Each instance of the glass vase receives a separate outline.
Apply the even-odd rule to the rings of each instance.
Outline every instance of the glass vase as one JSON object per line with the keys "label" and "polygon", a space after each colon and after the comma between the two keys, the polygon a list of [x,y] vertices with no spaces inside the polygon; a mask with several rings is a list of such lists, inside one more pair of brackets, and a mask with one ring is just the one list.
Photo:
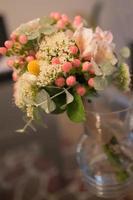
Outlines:
{"label": "glass vase", "polygon": [[84,133],[81,138],[77,146],[77,159],[84,178],[88,185],[90,191],[100,197],[107,198],[114,198],[121,197],[127,194],[128,190],[133,187],[133,112],[132,95],[124,95],[112,88],[107,91],[101,94],[97,97],[90,103],[85,98],[84,102],[86,113],[86,121],[84,125]]}

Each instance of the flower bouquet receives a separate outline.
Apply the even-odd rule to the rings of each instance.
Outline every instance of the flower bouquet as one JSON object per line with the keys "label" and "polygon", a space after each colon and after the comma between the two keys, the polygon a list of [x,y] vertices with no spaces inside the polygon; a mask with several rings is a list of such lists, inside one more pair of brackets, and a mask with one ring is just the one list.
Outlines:
{"label": "flower bouquet", "polygon": [[[49,16],[36,19],[27,23],[21,25],[11,34],[10,39],[5,42],[5,46],[0,48],[0,53],[9,57],[11,57],[7,62],[8,66],[13,69],[14,91],[14,100],[16,105],[26,113],[27,117],[27,122],[23,129],[19,130],[21,132],[25,131],[26,128],[32,124],[32,120],[41,121],[42,115],[43,112],[57,114],[66,112],[69,118],[74,122],[85,122],[87,117],[84,101],[85,98],[89,102],[93,102],[94,97],[98,96],[99,91],[104,91],[108,86],[113,85],[122,90],[129,90],[130,80],[129,68],[124,59],[129,57],[129,49],[125,47],[116,55],[112,32],[104,31],[98,27],[94,29],[87,27],[87,22],[80,16],[75,16],[73,20],[70,20],[67,15],[56,12],[52,12]],[[121,159],[117,166],[116,156],[118,160],[118,155],[109,145],[104,152],[106,151],[106,156],[111,158],[113,160],[113,164],[117,171],[121,170],[122,176],[126,179],[128,175],[121,166]],[[110,141],[115,140],[116,144],[119,142],[114,137]]]}

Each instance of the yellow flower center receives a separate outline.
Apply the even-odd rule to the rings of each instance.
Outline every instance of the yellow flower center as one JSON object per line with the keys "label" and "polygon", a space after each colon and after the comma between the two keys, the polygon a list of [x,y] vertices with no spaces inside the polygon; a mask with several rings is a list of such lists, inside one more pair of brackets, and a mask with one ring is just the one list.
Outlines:
{"label": "yellow flower center", "polygon": [[40,71],[40,67],[37,60],[32,60],[34,61],[30,61],[27,66],[28,71],[32,74],[37,76],[38,74],[39,76]]}

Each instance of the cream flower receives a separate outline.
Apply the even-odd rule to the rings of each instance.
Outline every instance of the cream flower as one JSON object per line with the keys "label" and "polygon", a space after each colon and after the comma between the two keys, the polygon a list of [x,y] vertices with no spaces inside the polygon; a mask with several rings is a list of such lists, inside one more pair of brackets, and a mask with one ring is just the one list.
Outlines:
{"label": "cream flower", "polygon": [[[39,50],[37,54],[37,59],[39,63],[40,67],[40,72],[38,77],[37,78],[37,85],[42,86],[46,86],[52,84],[56,79],[62,72],[62,64],[68,61],[72,61],[74,58],[71,54],[69,47],[76,44],[75,43],[74,40],[70,39],[66,33],[62,32],[58,32],[54,34],[49,36],[46,36],[41,42]],[[53,57],[58,57],[60,62],[59,64],[52,64],[52,62],[51,62]]]}
{"label": "cream flower", "polygon": [[106,43],[111,44],[113,40],[113,36],[111,32],[109,31],[103,31],[100,27],[96,27],[95,36],[96,39],[100,41],[102,41]]}
{"label": "cream flower", "polygon": [[100,63],[109,61],[110,62],[114,65],[116,64],[117,60],[113,52],[114,48],[114,45],[110,42],[112,42],[113,37],[111,33],[107,31],[103,31],[98,27],[97,27],[95,32],[91,29],[80,27],[74,34],[73,36],[78,47],[80,51],[82,59],[83,58],[90,58],[94,60],[95,62],[99,64]]}
{"label": "cream flower", "polygon": [[27,82],[32,85],[35,84],[36,84],[37,78],[38,77],[28,72],[27,72],[23,74],[23,79]]}
{"label": "cream flower", "polygon": [[103,42],[102,42],[98,44],[97,47],[97,51],[94,57],[95,62],[99,64],[100,63],[109,62],[113,65],[115,65],[117,62],[117,60],[113,52],[112,48],[105,43]]}
{"label": "cream flower", "polygon": [[18,107],[24,109],[24,110],[28,107],[26,106],[30,106],[34,105],[35,89],[34,81],[29,79],[30,75],[27,73],[25,74],[23,74],[18,80],[15,84],[14,87],[14,95],[15,103]]}
{"label": "cream flower", "polygon": [[37,80],[37,85],[40,86],[40,87],[49,85],[53,83],[62,71],[61,66],[60,64],[56,65],[49,64],[45,61],[41,60],[40,62],[39,60],[40,69],[40,73]]}
{"label": "cream flower", "polygon": [[95,54],[96,50],[97,50],[97,46],[96,41],[92,38],[94,38],[93,30],[91,29],[86,28],[82,27],[78,28],[80,29],[77,29],[73,36],[74,39],[80,51],[81,55],[81,57],[86,57],[90,55]]}
{"label": "cream flower", "polygon": [[70,57],[70,52],[69,48],[70,46],[76,44],[63,32],[59,32],[54,34],[53,35],[47,36],[42,40],[40,46],[39,50],[37,54],[37,58],[40,62],[40,60],[44,60],[49,63],[51,62],[52,57],[61,57],[59,58],[67,61]]}

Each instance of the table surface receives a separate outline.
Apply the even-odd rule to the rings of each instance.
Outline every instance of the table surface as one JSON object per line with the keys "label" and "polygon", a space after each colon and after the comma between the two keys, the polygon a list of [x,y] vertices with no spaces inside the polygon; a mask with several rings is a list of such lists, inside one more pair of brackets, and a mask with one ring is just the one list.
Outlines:
{"label": "table surface", "polygon": [[[69,200],[98,200],[103,199],[92,195],[90,190],[84,183],[83,179],[76,161],[75,150],[78,139],[80,135],[77,130],[73,131],[78,133],[76,134],[70,132],[71,128],[74,125],[67,124],[66,120],[63,115],[58,122],[54,117],[45,118],[48,124],[48,129],[44,129],[43,127],[38,127],[37,133],[33,133],[30,129],[28,133],[18,135],[20,134],[15,133],[15,129],[24,123],[20,120],[22,116],[18,110],[12,105],[12,87],[11,83],[5,83],[0,86],[1,91],[0,106],[1,104],[0,121],[0,190],[0,200]],[[133,200],[133,192],[131,191],[125,198],[113,199],[111,200]],[[61,123],[63,127],[63,131],[59,130],[59,123]]]}

